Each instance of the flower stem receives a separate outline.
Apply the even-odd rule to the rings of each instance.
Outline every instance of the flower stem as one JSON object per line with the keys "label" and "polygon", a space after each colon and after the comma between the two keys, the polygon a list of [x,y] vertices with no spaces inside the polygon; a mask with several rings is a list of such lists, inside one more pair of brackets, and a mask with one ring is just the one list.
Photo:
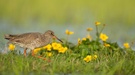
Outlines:
{"label": "flower stem", "polygon": [[67,35],[66,42],[66,46],[68,43],[69,35]]}
{"label": "flower stem", "polygon": [[105,24],[104,24],[100,32],[101,33],[105,27]]}
{"label": "flower stem", "polygon": [[96,32],[97,40],[99,40],[99,36],[98,27],[96,24]]}

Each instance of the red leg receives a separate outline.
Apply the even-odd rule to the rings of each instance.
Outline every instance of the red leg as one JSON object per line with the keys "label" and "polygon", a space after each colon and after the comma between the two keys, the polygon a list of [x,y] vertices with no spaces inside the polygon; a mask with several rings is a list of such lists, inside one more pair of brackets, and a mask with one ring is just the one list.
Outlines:
{"label": "red leg", "polygon": [[37,56],[34,54],[34,50],[32,50],[32,55],[31,53],[32,56],[45,60],[47,59],[41,56]]}
{"label": "red leg", "polygon": [[38,56],[36,57],[41,59],[45,60],[47,59],[41,56]]}
{"label": "red leg", "polygon": [[32,50],[32,56],[36,55],[34,54],[34,50]]}
{"label": "red leg", "polygon": [[25,48],[24,52],[24,56],[26,56],[26,52],[27,48]]}

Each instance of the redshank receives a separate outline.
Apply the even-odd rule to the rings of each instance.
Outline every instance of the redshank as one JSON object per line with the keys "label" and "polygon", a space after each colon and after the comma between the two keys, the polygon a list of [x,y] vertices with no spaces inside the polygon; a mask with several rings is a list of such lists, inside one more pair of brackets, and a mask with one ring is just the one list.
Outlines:
{"label": "redshank", "polygon": [[55,36],[53,31],[49,30],[47,31],[43,34],[38,32],[26,33],[17,35],[7,34],[5,35],[5,39],[9,40],[8,44],[9,43],[12,43],[21,47],[24,48],[24,56],[26,56],[26,51],[27,49],[31,49],[32,51],[32,55],[34,55],[33,50],[36,48],[44,46],[50,43],[52,38],[54,38],[60,41],[61,43],[62,41],[60,39]]}

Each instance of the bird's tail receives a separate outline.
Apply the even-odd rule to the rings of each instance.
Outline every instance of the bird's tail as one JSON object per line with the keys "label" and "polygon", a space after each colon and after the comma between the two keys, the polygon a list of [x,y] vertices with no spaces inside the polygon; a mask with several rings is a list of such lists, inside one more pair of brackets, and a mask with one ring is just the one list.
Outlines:
{"label": "bird's tail", "polygon": [[6,36],[4,38],[8,40],[10,40],[14,38],[14,35],[7,34],[3,35]]}

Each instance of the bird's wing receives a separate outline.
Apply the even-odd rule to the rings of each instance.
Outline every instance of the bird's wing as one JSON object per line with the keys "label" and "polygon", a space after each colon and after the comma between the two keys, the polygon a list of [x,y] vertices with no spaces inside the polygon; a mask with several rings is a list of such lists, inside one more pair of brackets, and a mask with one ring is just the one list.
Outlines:
{"label": "bird's wing", "polygon": [[28,44],[32,42],[36,39],[40,37],[42,35],[39,33],[23,33],[25,34],[15,35],[14,40],[12,40],[12,42],[23,43]]}

